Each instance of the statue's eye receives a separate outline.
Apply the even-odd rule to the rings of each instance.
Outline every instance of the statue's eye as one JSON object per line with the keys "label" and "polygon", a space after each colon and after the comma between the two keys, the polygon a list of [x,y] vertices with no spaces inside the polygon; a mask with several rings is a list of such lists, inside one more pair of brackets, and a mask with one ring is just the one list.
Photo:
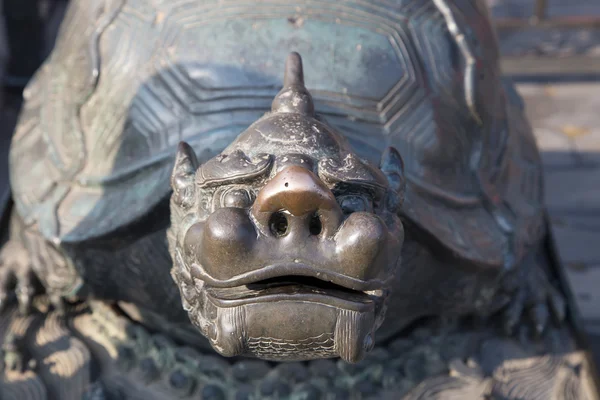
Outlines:
{"label": "statue's eye", "polygon": [[237,188],[235,189],[231,189],[225,192],[221,197],[222,201],[221,200],[222,207],[235,208],[247,208],[251,206],[252,202],[252,197],[248,190],[244,189]]}
{"label": "statue's eye", "polygon": [[340,203],[342,210],[345,214],[350,214],[356,212],[372,212],[372,204],[370,200],[362,196],[358,195],[349,195],[341,198]]}

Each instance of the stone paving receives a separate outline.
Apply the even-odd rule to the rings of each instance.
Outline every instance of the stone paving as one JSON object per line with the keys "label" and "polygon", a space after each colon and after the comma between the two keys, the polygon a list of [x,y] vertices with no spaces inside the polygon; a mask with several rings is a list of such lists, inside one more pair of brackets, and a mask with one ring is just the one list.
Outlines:
{"label": "stone paving", "polygon": [[[494,17],[503,19],[505,23],[498,26],[497,35],[501,52],[503,56],[502,65],[505,72],[520,76],[527,76],[529,80],[544,81],[550,76],[552,80],[569,78],[588,79],[591,75],[597,79],[600,75],[600,27],[593,28],[582,24],[580,19],[596,19],[600,22],[600,0],[548,0],[546,20],[537,25],[519,26],[507,25],[506,20],[532,21],[535,0],[487,0]],[[556,26],[557,18],[566,19],[578,19],[580,23],[567,26]]]}
{"label": "stone paving", "polygon": [[[577,16],[587,16],[596,14],[600,14],[600,2],[596,0],[547,0],[547,17]],[[530,18],[534,13],[536,0],[486,0],[491,10],[492,16],[496,18]]]}
{"label": "stone paving", "polygon": [[545,56],[561,58],[577,55],[581,55],[593,58],[600,57],[600,30],[592,30],[585,28],[549,28],[545,27],[535,28],[531,27],[524,31],[516,28],[498,30],[499,45],[501,52],[504,56],[518,57],[529,56]]}

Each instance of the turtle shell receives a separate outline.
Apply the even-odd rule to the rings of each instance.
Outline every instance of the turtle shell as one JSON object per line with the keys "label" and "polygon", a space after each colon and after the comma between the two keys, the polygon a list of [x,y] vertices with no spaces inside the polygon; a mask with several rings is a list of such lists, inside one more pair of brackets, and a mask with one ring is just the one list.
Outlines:
{"label": "turtle shell", "polygon": [[101,236],[145,216],[151,208],[169,195],[169,174],[178,141],[187,140],[203,162],[222,151],[235,137],[270,108],[271,100],[281,87],[283,64],[288,53],[296,50],[304,58],[306,83],[314,98],[317,111],[346,136],[360,157],[376,164],[386,146],[395,146],[404,158],[408,183],[403,215],[407,222],[461,259],[488,267],[509,267],[518,261],[524,249],[541,236],[542,209],[540,160],[516,94],[499,79],[497,47],[483,1],[354,1],[272,2],[207,1],[91,0],[71,3],[54,51],[25,91],[26,101],[11,148],[11,179],[18,212],[50,240],[78,242]]}

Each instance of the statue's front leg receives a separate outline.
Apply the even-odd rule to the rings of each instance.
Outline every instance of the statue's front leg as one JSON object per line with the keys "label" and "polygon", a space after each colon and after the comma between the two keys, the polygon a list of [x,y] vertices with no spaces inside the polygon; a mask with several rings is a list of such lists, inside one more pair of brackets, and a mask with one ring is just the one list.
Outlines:
{"label": "statue's front leg", "polygon": [[500,303],[504,305],[502,309],[502,324],[506,334],[510,335],[514,334],[517,327],[523,322],[532,329],[535,335],[539,336],[543,334],[549,324],[553,321],[559,324],[564,321],[566,314],[566,302],[562,293],[551,281],[545,258],[540,257],[533,250],[531,255],[525,258],[521,264],[514,270],[507,273],[502,279],[500,290],[495,298],[496,304]]}
{"label": "statue's front leg", "polygon": [[28,313],[34,296],[43,290],[52,304],[60,314],[64,312],[63,298],[68,297],[76,293],[82,284],[82,280],[72,264],[62,251],[44,238],[32,227],[24,227],[18,216],[13,215],[11,223],[11,232],[9,241],[0,252],[0,307],[5,305],[11,292],[14,291],[19,304],[19,308],[22,313]]}

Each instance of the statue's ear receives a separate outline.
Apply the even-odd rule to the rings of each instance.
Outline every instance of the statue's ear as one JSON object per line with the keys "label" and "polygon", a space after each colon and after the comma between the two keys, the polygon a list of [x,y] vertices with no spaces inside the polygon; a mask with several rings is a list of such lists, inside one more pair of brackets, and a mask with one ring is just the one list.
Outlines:
{"label": "statue's ear", "polygon": [[388,196],[388,206],[392,209],[396,209],[400,207],[403,201],[406,183],[404,172],[404,164],[401,156],[397,150],[393,147],[388,147],[384,152],[381,158],[380,164],[380,168],[388,180],[389,187],[393,193]]}
{"label": "statue's ear", "polygon": [[173,190],[173,200],[179,205],[183,207],[190,207],[193,203],[195,199],[195,174],[198,167],[198,161],[194,150],[185,142],[180,142],[175,160],[174,166],[171,177],[171,186]]}

